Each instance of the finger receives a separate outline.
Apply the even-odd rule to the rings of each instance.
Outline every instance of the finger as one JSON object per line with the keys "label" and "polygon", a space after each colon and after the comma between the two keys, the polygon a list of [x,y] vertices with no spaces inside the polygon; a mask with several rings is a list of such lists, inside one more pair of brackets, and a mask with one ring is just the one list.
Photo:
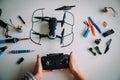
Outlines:
{"label": "finger", "polygon": [[74,59],[74,56],[72,50],[70,53],[70,62],[71,64]]}
{"label": "finger", "polygon": [[62,71],[68,71],[68,68],[63,68],[65,69],[59,69]]}
{"label": "finger", "polygon": [[43,70],[43,72],[53,72],[55,70]]}
{"label": "finger", "polygon": [[37,55],[37,62],[36,60],[37,65],[40,65],[41,62],[40,57],[41,56]]}

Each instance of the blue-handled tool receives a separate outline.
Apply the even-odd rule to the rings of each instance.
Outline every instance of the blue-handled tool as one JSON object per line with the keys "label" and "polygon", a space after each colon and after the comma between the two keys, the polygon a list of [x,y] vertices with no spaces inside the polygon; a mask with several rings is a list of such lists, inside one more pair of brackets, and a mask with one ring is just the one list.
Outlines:
{"label": "blue-handled tool", "polygon": [[11,50],[9,53],[15,54],[26,53],[34,52],[34,50]]}
{"label": "blue-handled tool", "polygon": [[91,17],[88,17],[88,18],[92,23],[99,33],[103,33],[102,32],[98,25],[93,21]]}
{"label": "blue-handled tool", "polygon": [[30,38],[21,38],[23,39],[17,38],[10,38],[12,39],[8,39],[0,40],[0,44],[11,43],[15,43],[21,40],[28,40]]}
{"label": "blue-handled tool", "polygon": [[90,34],[90,29],[89,26],[83,35],[85,38],[88,37],[89,32]]}

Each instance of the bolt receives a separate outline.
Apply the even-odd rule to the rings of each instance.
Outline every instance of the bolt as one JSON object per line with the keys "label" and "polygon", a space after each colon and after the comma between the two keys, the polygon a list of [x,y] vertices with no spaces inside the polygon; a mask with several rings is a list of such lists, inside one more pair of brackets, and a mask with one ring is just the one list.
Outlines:
{"label": "bolt", "polygon": [[98,53],[101,55],[102,54],[98,46],[96,46],[95,49],[97,52]]}
{"label": "bolt", "polygon": [[87,49],[95,56],[96,56],[96,54],[93,50],[92,48]]}

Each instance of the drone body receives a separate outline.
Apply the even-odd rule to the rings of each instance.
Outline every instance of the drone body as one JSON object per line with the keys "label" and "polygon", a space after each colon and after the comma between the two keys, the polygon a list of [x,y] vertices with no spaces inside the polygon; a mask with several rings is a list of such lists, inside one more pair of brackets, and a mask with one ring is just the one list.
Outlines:
{"label": "drone body", "polygon": [[34,18],[38,19],[42,18],[41,21],[47,21],[48,23],[49,28],[49,32],[48,37],[51,39],[55,39],[56,37],[56,33],[55,32],[57,24],[57,19],[54,17],[49,18],[51,17],[36,17]]}
{"label": "drone body", "polygon": [[[68,36],[74,33],[72,31],[70,34],[66,35],[64,35],[65,29],[62,30],[61,35],[57,35],[56,33],[56,29],[58,25],[58,23],[60,23],[62,28],[64,24],[68,24],[69,26],[73,27],[73,25],[69,25],[71,24],[65,22],[66,16],[67,13],[71,14],[74,18],[74,16],[72,15],[73,14],[66,11],[64,11],[63,18],[62,20],[57,20],[57,18],[55,17],[50,17],[41,15],[43,16],[34,16],[34,13],[38,10],[35,10],[32,17],[33,20],[33,18],[38,20],[41,22],[39,23],[46,22],[47,22],[49,30],[49,33],[47,34],[42,34],[37,32],[32,29],[31,28],[32,34],[37,35],[38,35],[41,40],[41,38],[46,38],[46,37],[50,39],[52,39],[59,38],[60,40],[60,44],[63,44],[64,37]],[[31,39],[31,41],[37,44],[41,45],[40,42],[40,40],[39,41],[39,42],[36,42]],[[43,10],[44,8],[41,9],[37,9],[40,10],[42,11],[42,15],[43,14]],[[32,21],[32,24],[34,24],[34,21]],[[32,27],[33,29],[33,26]]]}

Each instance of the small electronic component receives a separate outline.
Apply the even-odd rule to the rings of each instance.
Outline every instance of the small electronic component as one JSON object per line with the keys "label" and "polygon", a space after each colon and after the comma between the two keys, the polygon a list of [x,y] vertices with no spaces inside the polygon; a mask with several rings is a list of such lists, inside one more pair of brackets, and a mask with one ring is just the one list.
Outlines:
{"label": "small electronic component", "polygon": [[117,13],[114,8],[110,7],[104,7],[104,10],[103,8],[102,12],[107,13],[110,11],[107,9],[111,9],[113,12],[113,14],[114,18],[117,14]]}
{"label": "small electronic component", "polygon": [[106,48],[104,52],[105,54],[109,49],[109,47],[111,43],[112,39],[109,39],[106,43]]}
{"label": "small electronic component", "polygon": [[19,26],[17,27],[13,24],[11,19],[10,18],[10,23],[13,25],[8,24],[20,33],[24,32],[23,31],[22,26],[17,25]]}
{"label": "small electronic component", "polygon": [[15,54],[26,53],[34,52],[34,50],[11,50],[9,53]]}
{"label": "small electronic component", "polygon": [[69,55],[68,54],[58,53],[56,54],[49,54],[46,56],[41,57],[41,59],[42,65],[44,70],[50,70],[57,69],[68,68],[69,66]]}
{"label": "small electronic component", "polygon": [[108,25],[108,24],[105,20],[103,23],[104,28],[105,27],[109,26]]}
{"label": "small electronic component", "polygon": [[93,36],[96,36],[94,27],[91,21],[88,19],[88,24],[91,30]]}
{"label": "small electronic component", "polygon": [[89,48],[88,50],[95,56],[96,56],[96,52],[93,51],[93,48]]}
{"label": "small electronic component", "polygon": [[22,26],[17,25],[19,26],[16,28],[19,33],[22,33],[23,31]]}
{"label": "small electronic component", "polygon": [[114,33],[114,31],[115,30],[111,29],[107,31],[102,34],[105,38],[106,37]]}
{"label": "small electronic component", "polygon": [[21,64],[24,60],[24,58],[22,56],[17,62],[17,64]]}
{"label": "small electronic component", "polygon": [[94,49],[98,52],[97,53],[101,55],[102,54],[98,46],[97,45]]}
{"label": "small electronic component", "polygon": [[101,39],[96,39],[94,42],[97,44],[99,44],[101,41]]}

